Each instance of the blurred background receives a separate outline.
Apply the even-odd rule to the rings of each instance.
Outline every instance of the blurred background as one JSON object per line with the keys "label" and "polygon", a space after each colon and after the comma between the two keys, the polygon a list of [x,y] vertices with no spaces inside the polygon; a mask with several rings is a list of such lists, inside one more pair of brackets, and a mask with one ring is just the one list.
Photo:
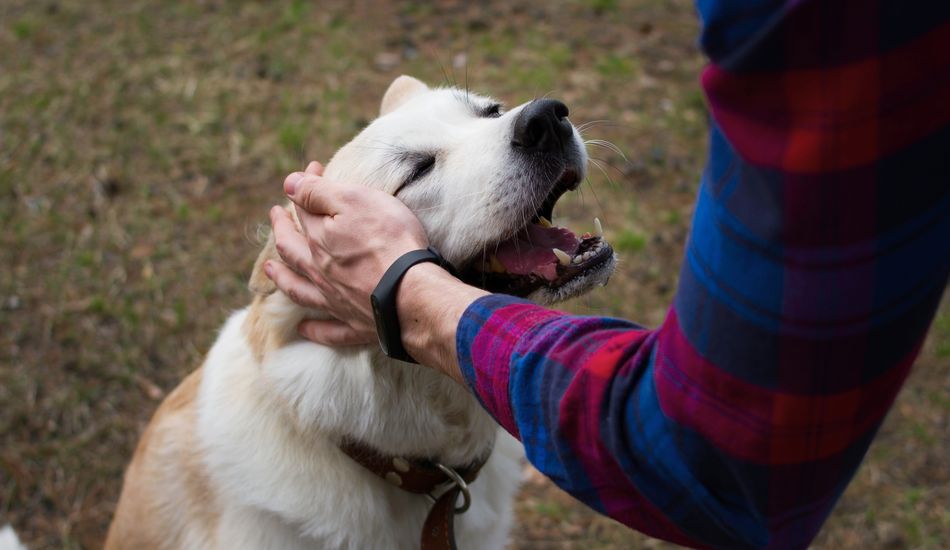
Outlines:
{"label": "blurred background", "polygon": [[[143,427],[165,394],[198,365],[228,313],[250,302],[246,282],[269,206],[281,200],[282,177],[313,159],[325,160],[376,115],[381,96],[392,79],[405,72],[431,83],[465,86],[515,104],[546,94],[568,103],[575,124],[595,121],[584,137],[614,142],[627,157],[593,145],[590,181],[558,205],[557,223],[584,230],[598,215],[623,261],[609,286],[567,306],[571,311],[622,316],[653,327],[661,323],[673,294],[705,149],[706,113],[697,81],[704,62],[695,44],[698,26],[690,0],[354,2],[0,0],[0,525],[11,522],[31,548],[95,548],[101,545],[120,487],[122,473]],[[945,301],[917,366],[863,465],[816,544],[820,548],[947,548],[950,534],[950,308]],[[529,469],[517,506],[513,548],[642,548],[663,546],[585,509]]]}

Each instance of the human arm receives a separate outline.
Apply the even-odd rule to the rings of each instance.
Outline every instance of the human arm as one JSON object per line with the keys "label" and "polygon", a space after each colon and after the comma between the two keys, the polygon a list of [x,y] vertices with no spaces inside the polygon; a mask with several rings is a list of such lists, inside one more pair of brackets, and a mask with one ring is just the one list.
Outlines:
{"label": "human arm", "polygon": [[458,331],[461,370],[480,399],[499,421],[522,439],[532,462],[561,486],[596,509],[649,534],[686,544],[722,547],[803,547],[812,539],[853,474],[909,370],[945,286],[950,265],[950,168],[947,164],[950,69],[946,3],[902,9],[896,2],[699,2],[704,21],[703,45],[713,60],[702,79],[713,116],[709,162],[703,178],[675,303],[662,327],[649,332],[622,321],[566,316],[504,297],[481,298],[467,312]]}

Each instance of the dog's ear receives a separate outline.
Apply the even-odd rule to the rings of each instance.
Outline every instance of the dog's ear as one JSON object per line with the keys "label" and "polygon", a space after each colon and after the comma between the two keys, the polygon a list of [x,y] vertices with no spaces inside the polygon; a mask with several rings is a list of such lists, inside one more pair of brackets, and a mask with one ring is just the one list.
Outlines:
{"label": "dog's ear", "polygon": [[269,295],[277,290],[275,283],[264,273],[264,263],[268,260],[273,260],[280,261],[276,248],[275,237],[272,230],[268,237],[267,242],[255,262],[249,282],[247,287],[254,293],[260,295]]}
{"label": "dog's ear", "polygon": [[396,109],[412,97],[429,89],[426,84],[415,78],[405,75],[398,77],[392,82],[384,95],[381,104],[380,115],[384,115]]}

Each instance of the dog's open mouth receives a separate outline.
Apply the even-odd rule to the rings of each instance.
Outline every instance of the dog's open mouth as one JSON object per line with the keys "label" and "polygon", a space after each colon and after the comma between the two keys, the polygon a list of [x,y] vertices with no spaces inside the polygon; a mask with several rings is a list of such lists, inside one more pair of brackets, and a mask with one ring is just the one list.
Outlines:
{"label": "dog's open mouth", "polygon": [[513,236],[487,248],[464,272],[462,278],[467,282],[491,292],[507,294],[524,297],[543,287],[557,289],[579,277],[593,273],[607,266],[614,257],[614,249],[603,239],[603,231],[599,220],[594,220],[594,233],[585,233],[579,236],[568,229],[551,224],[555,204],[566,191],[575,189],[579,183],[578,174],[572,170],[566,170],[528,224],[516,232]]}

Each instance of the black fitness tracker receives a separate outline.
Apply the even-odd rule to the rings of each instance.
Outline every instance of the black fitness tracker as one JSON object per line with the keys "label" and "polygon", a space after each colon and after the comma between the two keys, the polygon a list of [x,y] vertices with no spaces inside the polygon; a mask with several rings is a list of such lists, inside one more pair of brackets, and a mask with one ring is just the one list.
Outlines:
{"label": "black fitness tracker", "polygon": [[401,256],[389,267],[372,293],[370,299],[381,349],[390,358],[412,363],[418,362],[407,353],[402,343],[401,332],[396,305],[396,298],[399,286],[406,272],[413,266],[423,262],[432,262],[447,270],[455,277],[456,273],[452,265],[445,260],[432,246],[425,249],[411,251]]}

